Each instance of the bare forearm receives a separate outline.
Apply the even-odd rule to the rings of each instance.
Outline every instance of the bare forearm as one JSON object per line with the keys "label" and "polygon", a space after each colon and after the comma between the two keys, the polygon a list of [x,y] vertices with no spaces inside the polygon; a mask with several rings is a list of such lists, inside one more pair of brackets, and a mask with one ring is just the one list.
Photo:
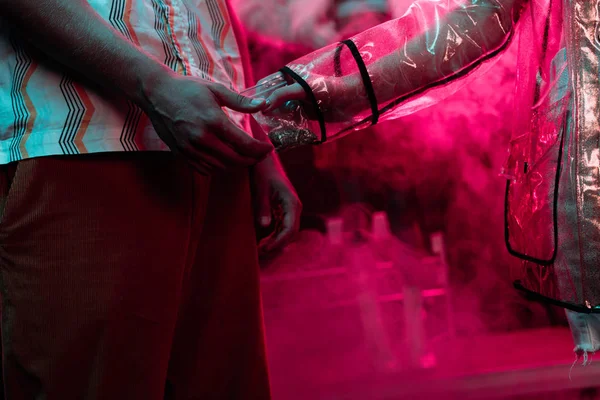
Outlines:
{"label": "bare forearm", "polygon": [[143,86],[149,84],[156,77],[170,72],[165,66],[145,53],[106,23],[89,5],[85,0],[0,0],[0,14],[5,21],[9,21],[19,32],[25,38],[41,51],[57,61],[76,71],[97,84],[118,89],[131,99],[139,103],[144,98],[142,94]]}

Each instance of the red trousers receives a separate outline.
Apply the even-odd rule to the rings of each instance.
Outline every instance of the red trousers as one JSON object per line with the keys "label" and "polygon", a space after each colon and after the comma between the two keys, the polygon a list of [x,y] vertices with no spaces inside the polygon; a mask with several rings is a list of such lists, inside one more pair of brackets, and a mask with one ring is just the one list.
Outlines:
{"label": "red trousers", "polygon": [[169,153],[118,153],[67,157],[36,158],[0,167],[0,197],[2,213],[0,223],[0,270],[2,297],[2,327],[4,382],[7,399],[93,400],[266,399],[270,398],[263,333],[256,245],[247,170],[232,172],[211,179],[197,175]]}

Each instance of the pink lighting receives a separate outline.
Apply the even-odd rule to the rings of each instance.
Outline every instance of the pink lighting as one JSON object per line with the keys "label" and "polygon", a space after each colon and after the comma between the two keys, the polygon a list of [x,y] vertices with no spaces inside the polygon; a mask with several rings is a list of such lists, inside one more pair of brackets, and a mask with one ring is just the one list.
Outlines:
{"label": "pink lighting", "polygon": [[[563,310],[531,301],[513,290],[511,268],[520,263],[506,252],[503,234],[505,181],[499,174],[505,161],[512,129],[518,38],[484,75],[435,106],[348,136],[333,143],[283,154],[282,159],[305,204],[306,226],[294,244],[276,258],[265,261],[262,280],[265,320],[275,399],[352,399],[361,400],[396,399],[594,399],[600,371],[595,363],[584,368],[574,364],[573,345]],[[302,34],[312,25],[317,42],[327,37],[331,44],[351,30],[354,34],[386,19],[403,16],[412,1],[388,1],[386,15],[363,12],[345,21],[335,20],[335,1],[310,1],[311,7],[283,6],[281,1],[243,0],[238,9],[248,31],[256,77],[268,76],[282,65],[322,46]],[[260,11],[269,7],[269,17]]]}

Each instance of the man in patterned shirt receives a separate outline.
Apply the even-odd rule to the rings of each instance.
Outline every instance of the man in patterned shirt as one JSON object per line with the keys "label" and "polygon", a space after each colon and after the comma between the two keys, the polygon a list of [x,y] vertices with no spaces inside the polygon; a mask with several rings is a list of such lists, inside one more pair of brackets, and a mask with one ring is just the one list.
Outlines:
{"label": "man in patterned shirt", "polygon": [[243,45],[227,0],[0,0],[0,197],[1,201],[0,256],[5,393],[8,399],[270,399],[260,304],[256,242],[251,202],[251,183],[261,223],[277,227],[263,245],[266,251],[282,246],[298,227],[300,204],[261,130],[252,135],[248,115],[265,106],[236,94],[251,83]]}

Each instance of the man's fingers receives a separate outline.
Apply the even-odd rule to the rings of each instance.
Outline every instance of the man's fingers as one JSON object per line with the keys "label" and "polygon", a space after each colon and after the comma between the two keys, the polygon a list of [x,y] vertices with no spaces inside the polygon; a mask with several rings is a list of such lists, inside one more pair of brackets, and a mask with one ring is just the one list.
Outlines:
{"label": "man's fingers", "polygon": [[285,221],[290,218],[286,214],[280,231],[275,233],[266,245],[264,251],[270,252],[282,248],[292,240],[296,232],[294,225],[292,221]]}
{"label": "man's fingers", "polygon": [[[225,169],[228,165],[250,166],[263,159],[275,149],[270,142],[257,140],[233,124],[222,110],[215,105],[216,109],[210,120],[206,121],[204,126],[197,126],[197,130],[209,130],[204,134],[195,136],[185,132],[177,134],[170,129],[157,117],[152,120],[154,127],[161,138],[174,153],[187,159],[194,168],[205,171],[207,166],[211,169]],[[203,166],[198,167],[197,162],[202,162]]]}
{"label": "man's fingers", "polygon": [[[283,218],[282,225],[280,231],[275,233],[266,245],[264,250],[268,252],[282,248],[293,240],[300,227],[300,210],[292,212],[285,212]],[[301,207],[290,207],[293,209],[297,209]]]}
{"label": "man's fingers", "polygon": [[293,100],[306,100],[306,93],[302,87],[296,83],[277,90],[269,96],[266,100],[266,107],[262,111],[266,113],[267,112],[274,110],[280,107],[288,101]]}
{"label": "man's fingers", "polygon": [[240,94],[229,90],[221,85],[214,85],[210,87],[220,106],[226,107],[236,111],[247,113],[255,113],[261,111],[265,106],[265,99],[254,99],[240,95]]}

